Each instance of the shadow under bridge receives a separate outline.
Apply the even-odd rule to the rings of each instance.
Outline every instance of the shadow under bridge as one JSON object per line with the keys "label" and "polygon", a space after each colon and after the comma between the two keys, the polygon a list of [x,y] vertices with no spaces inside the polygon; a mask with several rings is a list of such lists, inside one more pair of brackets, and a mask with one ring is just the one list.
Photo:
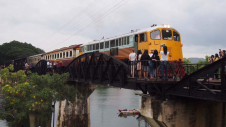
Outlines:
{"label": "shadow under bridge", "polygon": [[124,62],[117,59],[112,56],[107,55],[103,53],[93,52],[92,53],[88,53],[81,55],[76,58],[65,68],[64,72],[69,72],[70,76],[69,81],[81,82],[85,82],[94,84],[98,84],[105,85],[109,84],[112,86],[125,88],[128,83],[129,68],[127,64],[124,63]]}

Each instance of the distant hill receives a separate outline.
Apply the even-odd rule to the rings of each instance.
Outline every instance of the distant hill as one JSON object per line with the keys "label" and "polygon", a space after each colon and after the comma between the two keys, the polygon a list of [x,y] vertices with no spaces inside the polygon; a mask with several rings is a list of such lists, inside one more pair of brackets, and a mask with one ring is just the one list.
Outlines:
{"label": "distant hill", "polygon": [[25,57],[38,54],[44,53],[44,51],[42,49],[34,47],[34,46],[25,42],[23,43],[24,42],[14,41],[16,40],[12,41],[8,43],[4,43],[1,45],[0,46],[0,65],[1,65],[5,62],[9,60],[16,59],[16,58]]}
{"label": "distant hill", "polygon": [[200,60],[205,61],[205,59],[203,58],[188,58],[191,62],[192,63],[196,63],[200,61]]}

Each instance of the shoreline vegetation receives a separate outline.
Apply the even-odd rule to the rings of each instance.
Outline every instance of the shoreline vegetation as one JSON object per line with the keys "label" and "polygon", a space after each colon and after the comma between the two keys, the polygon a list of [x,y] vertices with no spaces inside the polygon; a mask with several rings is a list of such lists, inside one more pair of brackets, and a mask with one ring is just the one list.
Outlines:
{"label": "shoreline vegetation", "polygon": [[77,94],[78,98],[82,97],[78,90],[71,86],[66,84],[67,80],[69,76],[68,72],[60,75],[58,74],[53,74],[52,76],[48,74],[44,75],[38,75],[37,73],[33,73],[29,72],[25,75],[25,71],[21,70],[16,72],[12,71],[14,70],[13,65],[11,65],[6,68],[0,70],[0,76],[2,80],[1,89],[2,89],[1,94],[3,94],[5,102],[5,107],[0,109],[0,119],[7,120],[10,127],[15,127],[20,126],[21,122],[25,119],[29,119],[29,114],[38,114],[43,120],[47,121],[51,121],[51,112],[52,112],[51,108],[52,102],[61,101],[66,99],[73,103],[75,100],[75,94]]}

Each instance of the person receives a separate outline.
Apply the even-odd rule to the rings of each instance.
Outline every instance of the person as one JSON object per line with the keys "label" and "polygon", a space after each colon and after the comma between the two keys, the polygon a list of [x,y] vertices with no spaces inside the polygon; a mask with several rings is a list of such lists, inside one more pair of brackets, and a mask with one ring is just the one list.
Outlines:
{"label": "person", "polygon": [[27,70],[28,63],[25,63],[25,69],[23,70]]}
{"label": "person", "polygon": [[157,69],[159,65],[159,61],[160,59],[158,53],[157,49],[156,51],[155,49],[152,57],[153,67],[153,75],[156,79],[157,75]]}
{"label": "person", "polygon": [[[153,79],[153,64],[152,59],[150,62],[149,60],[150,73],[150,79]],[[150,58],[152,58],[154,50],[153,47],[150,51],[150,55],[149,53]]]}
{"label": "person", "polygon": [[214,61],[214,55],[211,55],[211,59],[210,57],[208,60],[209,63],[213,63]]}
{"label": "person", "polygon": [[54,61],[53,64],[53,73],[55,73],[56,69],[56,61]]}
{"label": "person", "polygon": [[137,55],[137,68],[139,79],[141,79],[141,72],[142,74],[141,70],[142,72],[141,62],[140,62],[142,54],[141,50],[138,50]]}
{"label": "person", "polygon": [[[161,55],[161,57],[160,62],[161,60],[160,66],[161,70],[162,80],[166,80],[167,82],[168,78],[168,75],[167,64],[169,52],[167,50],[167,46],[163,45],[161,45],[160,48],[159,52]],[[161,47],[163,47],[163,51],[161,51]],[[165,73],[165,77],[164,75]]]}
{"label": "person", "polygon": [[144,74],[143,72],[144,76],[144,80],[148,79],[148,75],[149,69],[148,61],[152,60],[151,59],[148,53],[148,49],[147,51],[146,49],[141,57],[141,62],[143,69]]}
{"label": "person", "polygon": [[[216,53],[214,58],[214,62],[218,61],[219,59],[219,57],[217,53]],[[218,79],[218,69],[216,69],[215,73],[214,71],[215,75],[214,73],[215,76],[215,79]]]}
{"label": "person", "polygon": [[63,64],[61,60],[58,64],[58,73],[61,74],[61,69]]}
{"label": "person", "polygon": [[221,58],[224,58],[225,56],[225,50],[221,51]]}
{"label": "person", "polygon": [[220,55],[222,55],[221,52],[222,52],[220,48],[219,51],[219,58],[223,57]]}
{"label": "person", "polygon": [[[208,61],[210,64],[214,62],[214,55],[211,55],[211,59],[210,57]],[[213,80],[214,76],[215,75],[211,75],[209,79],[212,80]]]}
{"label": "person", "polygon": [[132,78],[134,78],[135,64],[136,58],[136,54],[132,48],[131,52],[132,51],[129,55],[129,59],[131,67],[131,72]]}

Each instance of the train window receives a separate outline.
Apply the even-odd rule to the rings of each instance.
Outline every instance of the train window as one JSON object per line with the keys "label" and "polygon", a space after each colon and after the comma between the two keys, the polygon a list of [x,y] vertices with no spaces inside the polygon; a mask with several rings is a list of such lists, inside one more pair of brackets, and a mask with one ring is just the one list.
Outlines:
{"label": "train window", "polygon": [[119,38],[119,46],[121,46],[121,38]]}
{"label": "train window", "polygon": [[109,48],[109,41],[108,41],[106,42],[105,43],[105,48]]}
{"label": "train window", "polygon": [[150,33],[151,35],[151,39],[161,39],[161,37],[160,30],[155,30],[157,31],[154,31]]}
{"label": "train window", "polygon": [[115,47],[115,40],[111,40],[110,43],[110,47]]}
{"label": "train window", "polygon": [[99,50],[99,43],[97,43],[96,46],[96,50]]}
{"label": "train window", "polygon": [[70,57],[72,57],[72,51],[70,51]]}
{"label": "train window", "polygon": [[90,49],[91,52],[93,50],[93,46],[91,45],[89,45]]}
{"label": "train window", "polygon": [[129,45],[129,35],[127,38],[127,45]]}
{"label": "train window", "polygon": [[116,39],[116,46],[118,46],[118,39]]}
{"label": "train window", "polygon": [[66,57],[70,56],[69,55],[67,51],[66,53]]}
{"label": "train window", "polygon": [[170,30],[162,30],[162,35],[164,40],[172,40],[172,31]]}
{"label": "train window", "polygon": [[93,50],[96,50],[95,44],[91,45],[93,46]]}
{"label": "train window", "polygon": [[140,34],[140,42],[146,42],[147,40],[147,38],[146,33],[142,33],[144,34]]}
{"label": "train window", "polygon": [[173,32],[174,41],[180,41],[180,37],[179,34],[174,31]]}
{"label": "train window", "polygon": [[126,37],[124,37],[123,40],[123,45],[126,45]]}
{"label": "train window", "polygon": [[104,47],[104,42],[101,42],[100,45],[100,49],[103,49]]}

